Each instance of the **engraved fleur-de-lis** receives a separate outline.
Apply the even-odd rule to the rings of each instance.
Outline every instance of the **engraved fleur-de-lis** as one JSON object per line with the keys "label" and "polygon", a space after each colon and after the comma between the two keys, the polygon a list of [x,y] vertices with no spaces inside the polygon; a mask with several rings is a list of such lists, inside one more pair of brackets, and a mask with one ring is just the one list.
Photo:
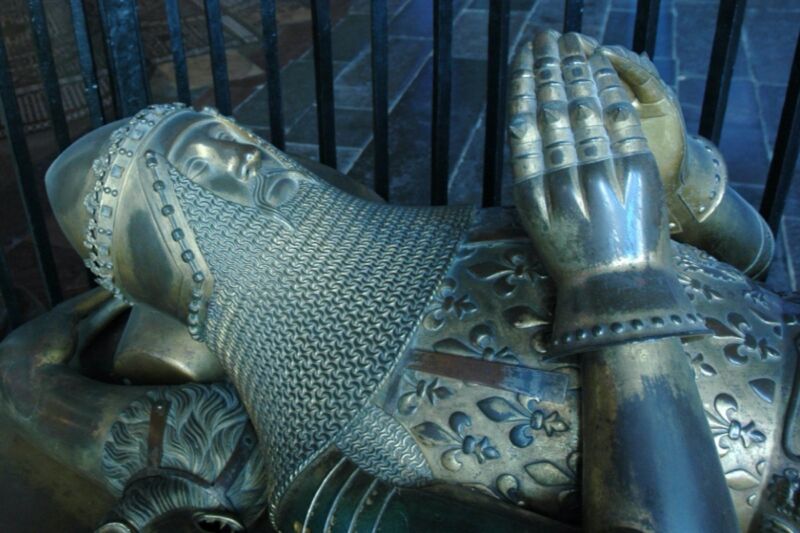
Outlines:
{"label": "engraved fleur-de-lis", "polygon": [[463,467],[462,456],[472,456],[480,464],[500,457],[500,453],[487,436],[478,436],[470,434],[467,430],[472,426],[472,420],[467,414],[457,410],[449,418],[448,424],[453,434],[434,422],[426,421],[412,428],[413,433],[423,445],[433,447],[447,445],[440,458],[441,463],[444,468],[451,471],[458,471]]}
{"label": "engraved fleur-de-lis", "polygon": [[720,451],[720,456],[726,455],[734,444],[739,443],[746,448],[765,442],[767,436],[757,429],[754,421],[744,423],[740,420],[738,403],[734,397],[726,393],[721,393],[715,398],[713,410],[705,410],[709,423],[710,429]]}
{"label": "engraved fleur-de-lis", "polygon": [[728,325],[712,317],[706,318],[706,326],[714,332],[715,337],[729,341],[723,350],[725,357],[733,364],[742,365],[747,363],[749,357],[758,357],[761,361],[780,358],[780,352],[769,344],[766,338],[756,336],[752,326],[748,320],[739,313],[732,312],[727,315]]}
{"label": "engraved fleur-de-lis", "polygon": [[533,444],[536,432],[542,432],[548,437],[558,433],[567,431],[570,427],[556,410],[549,411],[538,406],[539,400],[518,394],[516,403],[512,403],[502,397],[494,396],[480,400],[477,404],[482,413],[494,422],[514,422],[518,423],[509,431],[509,439],[514,446],[524,448]]}
{"label": "engraved fleur-de-lis", "polygon": [[717,375],[717,370],[705,360],[703,353],[698,352],[698,353],[691,354],[687,352],[687,356],[690,358],[690,362],[695,375],[695,379],[698,379],[702,377],[712,377]]}
{"label": "engraved fleur-de-lis", "polygon": [[456,282],[451,278],[446,278],[442,283],[440,290],[435,296],[433,301],[429,307],[422,323],[426,329],[435,331],[439,329],[444,325],[448,318],[453,318],[460,320],[466,316],[475,312],[477,307],[466,294],[459,296],[456,293]]}
{"label": "engraved fleur-de-lis", "polygon": [[492,282],[495,293],[501,296],[511,296],[518,287],[535,279],[540,279],[546,277],[538,266],[533,264],[522,250],[510,250],[496,260],[477,263],[469,266],[467,270],[474,276],[479,279]]}
{"label": "engraved fleur-de-lis", "polygon": [[678,281],[683,285],[686,293],[689,299],[692,300],[699,296],[703,297],[708,301],[721,300],[722,296],[718,291],[711,287],[706,283],[682,273],[678,273]]}
{"label": "engraved fleur-de-lis", "polygon": [[434,350],[439,352],[450,353],[472,357],[477,357],[489,361],[496,361],[515,364],[519,363],[517,356],[509,347],[498,345],[493,324],[478,324],[469,331],[469,345],[458,339],[448,338],[434,343]]}
{"label": "engraved fleur-de-lis", "polygon": [[448,398],[454,394],[453,390],[448,387],[441,385],[438,377],[431,380],[419,379],[417,381],[405,374],[403,378],[407,384],[411,385],[412,390],[401,395],[398,401],[398,412],[402,415],[409,415],[414,413],[422,403],[427,401],[432,405],[436,405],[437,401]]}
{"label": "engraved fleur-de-lis", "polygon": [[676,257],[676,264],[682,272],[695,273],[700,273],[720,281],[730,282],[745,281],[744,276],[737,270],[717,260],[705,252],[695,248],[687,246],[681,246]]}

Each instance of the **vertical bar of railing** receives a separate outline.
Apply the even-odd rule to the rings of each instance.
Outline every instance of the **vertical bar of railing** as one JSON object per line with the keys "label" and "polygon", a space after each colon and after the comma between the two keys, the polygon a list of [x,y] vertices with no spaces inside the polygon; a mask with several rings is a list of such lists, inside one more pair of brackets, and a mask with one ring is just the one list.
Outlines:
{"label": "vertical bar of railing", "polygon": [[91,41],[88,32],[86,18],[82,0],[70,0],[73,29],[81,72],[84,84],[84,96],[89,114],[92,129],[96,129],[105,123],[105,119],[101,95],[97,78]]}
{"label": "vertical bar of railing", "polygon": [[800,145],[800,33],[798,37],[784,103],[765,189],[760,208],[760,212],[772,230],[773,234],[777,234],[797,162]]}
{"label": "vertical bar of railing", "polygon": [[721,0],[717,18],[715,34],[709,66],[700,120],[699,133],[715,143],[719,143],[727,105],[731,80],[736,58],[746,6],[746,0]]}
{"label": "vertical bar of railing", "polygon": [[98,0],[105,38],[110,76],[114,90],[116,113],[118,118],[131,116],[147,105],[150,99],[150,94],[144,61],[139,23],[137,0]]}
{"label": "vertical bar of railing", "polygon": [[178,0],[165,0],[165,8],[170,39],[170,46],[173,60],[176,83],[177,97],[179,101],[187,105],[191,105],[192,99],[182,31],[181,24],[181,16]]}
{"label": "vertical bar of railing", "polygon": [[56,69],[48,30],[46,16],[42,0],[28,0],[28,6],[30,17],[30,21],[40,72],[48,103],[50,119],[59,149],[63,151],[70,145],[70,136]]}
{"label": "vertical bar of railing", "polygon": [[507,65],[508,64],[510,0],[496,0],[490,3],[488,35],[488,59],[486,125],[485,135],[482,203],[484,207],[499,205],[501,201],[504,154],[507,83]]}
{"label": "vertical bar of railing", "polygon": [[32,162],[24,131],[23,123],[16,97],[2,29],[0,27],[0,88],[1,118],[12,149],[12,160],[29,227],[35,248],[39,268],[42,275],[49,303],[53,305],[61,301],[61,293],[57,271],[44,218],[39,201]]}
{"label": "vertical bar of railing", "polygon": [[219,0],[204,0],[211,64],[215,98],[215,104],[219,112],[225,115],[232,115],[232,109],[227,62],[223,30],[221,8]]}
{"label": "vertical bar of railing", "polygon": [[275,0],[261,0],[261,8],[262,30],[263,37],[262,42],[267,70],[267,79],[270,135],[272,144],[281,150],[285,149],[285,138],[280,67],[278,51],[278,36],[276,20],[276,11]]}
{"label": "vertical bar of railing", "polygon": [[654,54],[660,7],[660,0],[638,0],[634,27],[633,46],[633,51],[639,53],[646,52],[652,58]]}
{"label": "vertical bar of railing", "polygon": [[7,261],[4,252],[0,248],[0,291],[8,318],[8,322],[11,329],[15,328],[22,323],[22,316],[18,298],[17,298]]}
{"label": "vertical bar of railing", "polygon": [[389,200],[389,158],[388,135],[388,15],[387,0],[371,0],[371,51],[373,124],[374,170],[374,184],[376,192],[385,199]]}
{"label": "vertical bar of railing", "polygon": [[330,0],[311,0],[312,24],[317,114],[318,140],[319,146],[320,162],[335,168],[337,159],[336,154],[335,124],[334,93],[331,30]]}
{"label": "vertical bar of railing", "polygon": [[582,28],[582,18],[584,6],[584,0],[565,0],[564,5],[564,22],[563,29],[564,33],[571,32],[580,32]]}
{"label": "vertical bar of railing", "polygon": [[446,205],[448,200],[449,170],[449,152],[451,93],[451,81],[452,59],[451,55],[452,37],[453,9],[452,0],[433,0],[434,16],[433,73],[432,146],[431,205]]}

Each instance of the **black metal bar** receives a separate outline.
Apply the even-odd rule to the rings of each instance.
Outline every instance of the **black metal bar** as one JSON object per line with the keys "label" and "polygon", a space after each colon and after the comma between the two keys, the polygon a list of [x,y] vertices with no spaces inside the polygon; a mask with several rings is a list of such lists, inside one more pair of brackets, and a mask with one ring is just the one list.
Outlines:
{"label": "black metal bar", "polygon": [[311,0],[316,99],[317,105],[318,139],[319,144],[320,162],[335,168],[337,164],[335,130],[334,90],[333,73],[330,5],[329,0]]}
{"label": "black metal bar", "polygon": [[232,108],[227,63],[222,21],[221,9],[219,0],[204,0],[212,70],[216,107],[223,115],[232,115]]}
{"label": "black metal bar", "polygon": [[773,233],[777,235],[786,201],[796,166],[800,147],[800,34],[799,32],[782,112],[767,180],[760,208],[761,215],[765,218]]}
{"label": "black metal bar", "polygon": [[106,43],[110,79],[114,88],[116,113],[119,118],[126,117],[134,114],[147,105],[150,99],[150,94],[144,61],[136,0],[98,0]]}
{"label": "black metal bar", "polygon": [[482,203],[484,207],[499,205],[501,201],[505,141],[507,82],[507,71],[509,43],[510,0],[496,0],[490,3],[488,35],[488,46],[487,99],[484,156],[484,166]]}
{"label": "black metal bar", "polygon": [[53,305],[61,300],[61,293],[57,271],[44,218],[39,201],[33,166],[25,136],[22,118],[16,97],[2,29],[0,27],[0,100],[2,104],[0,113],[4,127],[12,149],[12,161],[35,249],[39,268],[43,278],[49,303]]}
{"label": "black metal bar", "polygon": [[267,70],[267,80],[270,134],[272,144],[281,149],[285,149],[285,131],[282,101],[282,93],[278,44],[278,36],[276,20],[276,11],[275,0],[261,0],[261,10],[263,38],[262,42]]}
{"label": "black metal bar", "polygon": [[59,149],[63,151],[70,145],[70,135],[60,89],[59,81],[52,52],[45,11],[41,0],[27,0],[34,43],[36,49],[40,72],[48,103],[50,119]]}
{"label": "black metal bar", "polygon": [[89,36],[83,0],[70,0],[70,5],[79,64],[84,82],[84,96],[93,129],[100,127],[105,123],[105,119],[101,95],[97,78],[91,40]]}
{"label": "black metal bar", "polygon": [[0,249],[0,294],[3,300],[8,318],[8,322],[11,329],[15,328],[22,323],[22,317],[20,305],[14,287],[13,282],[5,255],[2,249]]}
{"label": "black metal bar", "polygon": [[633,46],[633,50],[638,53],[646,52],[652,58],[654,54],[660,7],[660,0],[638,0],[634,27]]}
{"label": "black metal bar", "polygon": [[746,6],[746,0],[721,0],[708,72],[700,120],[699,133],[715,143],[719,142],[729,95],[730,84],[737,53]]}
{"label": "black metal bar", "polygon": [[451,56],[453,11],[452,0],[434,0],[433,6],[434,12],[433,77],[432,155],[431,200],[432,205],[446,205],[448,201],[449,169],[449,148],[451,97],[451,81],[452,60]]}
{"label": "black metal bar", "polygon": [[181,15],[178,0],[165,0],[165,7],[170,38],[170,44],[173,60],[176,83],[176,87],[178,100],[187,105],[191,105],[191,92],[181,25]]}
{"label": "black metal bar", "polygon": [[564,33],[571,32],[580,32],[582,28],[582,18],[584,6],[584,0],[565,0],[564,6],[564,24],[563,29]]}
{"label": "black metal bar", "polygon": [[371,52],[372,74],[373,124],[374,170],[374,184],[376,192],[385,199],[389,200],[389,156],[388,133],[388,17],[387,0],[371,0]]}

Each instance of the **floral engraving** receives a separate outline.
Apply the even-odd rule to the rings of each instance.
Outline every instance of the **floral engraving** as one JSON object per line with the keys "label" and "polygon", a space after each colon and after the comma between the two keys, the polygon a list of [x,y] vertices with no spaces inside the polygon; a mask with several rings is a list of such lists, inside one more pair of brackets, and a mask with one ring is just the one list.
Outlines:
{"label": "floral engraving", "polygon": [[478,263],[471,265],[467,269],[472,275],[479,279],[492,282],[494,291],[500,296],[511,296],[518,287],[535,279],[540,279],[546,276],[535,269],[524,252],[520,250],[510,250],[497,260]]}
{"label": "floral engraving", "polygon": [[447,278],[443,282],[438,294],[435,295],[434,300],[428,309],[422,323],[426,329],[434,331],[440,329],[450,317],[460,320],[477,310],[477,306],[471,301],[468,295],[456,296],[456,282],[451,278]]}
{"label": "floral engraving", "polygon": [[708,254],[696,248],[685,246],[681,246],[676,257],[676,264],[682,271],[690,273],[700,273],[717,280],[728,282],[737,282],[745,280],[744,276],[734,268],[718,261]]}
{"label": "floral engraving", "polygon": [[411,430],[423,445],[431,447],[442,445],[448,445],[447,449],[442,453],[440,459],[442,465],[445,469],[456,472],[463,467],[462,456],[472,456],[480,464],[500,457],[500,453],[491,443],[488,437],[469,434],[467,430],[472,426],[471,418],[465,413],[458,411],[449,416],[449,425],[452,433],[433,422],[427,421],[416,426]]}
{"label": "floral engraving", "polygon": [[516,364],[520,363],[517,357],[508,347],[498,345],[494,328],[491,324],[480,324],[475,326],[470,330],[469,337],[469,344],[466,344],[460,340],[452,338],[448,338],[434,343],[434,350],[439,352],[450,353],[472,357],[478,357],[488,361],[498,361],[506,363]]}
{"label": "floral engraving", "polygon": [[752,421],[744,424],[736,416],[739,410],[738,403],[734,397],[726,393],[722,393],[715,398],[713,411],[706,410],[707,416],[712,434],[719,449],[721,457],[727,454],[735,443],[739,443],[747,449],[754,444],[759,445],[766,440],[766,436],[760,431],[756,429],[756,424]]}
{"label": "floral engraving", "polygon": [[535,440],[534,432],[542,432],[549,437],[556,433],[564,432],[569,429],[569,425],[560,415],[558,411],[548,411],[537,408],[538,399],[517,395],[517,404],[513,404],[501,397],[490,397],[479,401],[477,405],[483,414],[493,421],[498,422],[516,422],[517,424],[510,430],[509,439],[514,446],[521,448],[529,447]]}
{"label": "floral engraving", "polygon": [[747,363],[749,357],[758,357],[761,361],[780,358],[780,352],[769,344],[768,339],[756,337],[753,333],[753,328],[746,318],[738,313],[732,312],[727,315],[727,320],[730,326],[723,323],[713,318],[706,318],[706,324],[714,333],[715,337],[729,341],[723,350],[725,357],[733,364],[742,365]]}
{"label": "floral engraving", "polygon": [[398,401],[398,412],[402,415],[409,415],[415,412],[421,404],[427,401],[432,405],[436,405],[437,401],[446,399],[453,395],[454,391],[448,387],[440,384],[439,378],[435,378],[429,381],[423,379],[415,380],[406,374],[402,377],[406,383],[412,386],[412,390],[401,395]]}
{"label": "floral engraving", "polygon": [[705,361],[703,353],[698,352],[694,354],[687,353],[695,375],[695,379],[699,379],[701,377],[712,377],[717,375],[717,370],[712,365]]}
{"label": "floral engraving", "polygon": [[578,509],[580,500],[578,494],[577,475],[580,456],[577,451],[573,451],[566,457],[566,464],[563,466],[548,460],[540,460],[527,464],[524,468],[527,474],[538,484],[544,487],[560,489],[559,498],[563,509]]}
{"label": "floral engraving", "polygon": [[722,298],[721,294],[706,283],[685,274],[679,273],[678,278],[679,282],[683,285],[686,293],[690,300],[694,300],[698,296],[702,296],[708,301],[721,300]]}

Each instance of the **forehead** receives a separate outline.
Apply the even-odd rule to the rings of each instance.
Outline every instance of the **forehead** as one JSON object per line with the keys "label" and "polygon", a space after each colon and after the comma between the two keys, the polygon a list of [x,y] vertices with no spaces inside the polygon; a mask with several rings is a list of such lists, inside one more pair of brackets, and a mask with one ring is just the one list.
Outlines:
{"label": "forehead", "polygon": [[223,140],[228,141],[235,141],[242,144],[254,144],[252,139],[247,134],[231,122],[220,117],[206,115],[194,112],[190,122],[182,124],[181,130],[175,137],[168,151],[168,159],[174,161],[198,152],[206,152],[214,148],[215,141]]}

